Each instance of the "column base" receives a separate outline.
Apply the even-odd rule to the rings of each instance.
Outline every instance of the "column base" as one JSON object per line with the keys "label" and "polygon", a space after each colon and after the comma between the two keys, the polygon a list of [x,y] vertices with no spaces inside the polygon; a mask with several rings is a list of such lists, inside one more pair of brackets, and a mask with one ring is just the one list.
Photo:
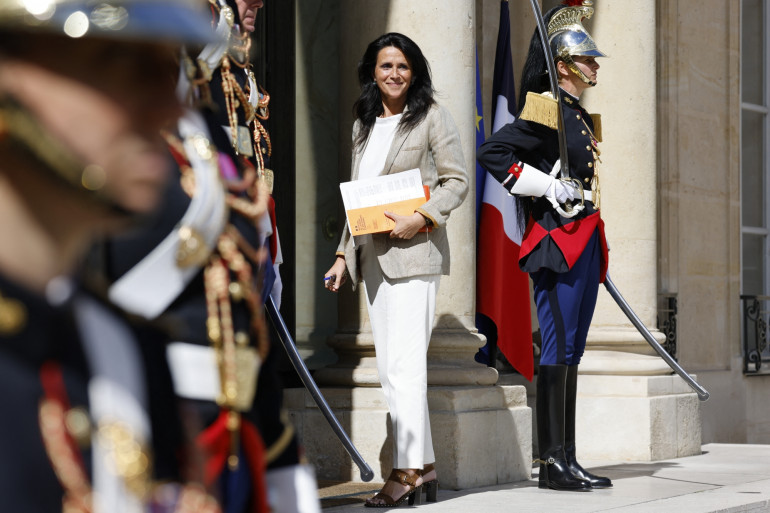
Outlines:
{"label": "column base", "polygon": [[[520,386],[442,387],[428,388],[428,399],[437,471],[442,487],[454,489],[463,489],[526,480],[531,477],[532,431],[532,412],[526,403],[526,390]],[[353,388],[326,388],[321,391],[356,447],[375,473],[374,482],[383,482],[392,469],[392,441],[388,408],[381,388],[357,387]],[[351,460],[305,389],[287,389],[284,393],[284,404],[297,430],[309,461],[316,466],[316,474],[319,479],[361,482],[360,472]]]}
{"label": "column base", "polygon": [[585,375],[581,373],[578,380],[578,392],[576,422],[576,444],[578,458],[590,460],[635,461],[654,461],[701,454],[701,421],[700,402],[697,396],[681,378],[673,375],[665,376]]}
{"label": "column base", "polygon": [[[433,332],[428,353],[427,378],[429,386],[477,386],[494,385],[498,378],[498,373],[494,368],[476,363],[473,357],[479,347],[483,346],[486,339],[477,332],[464,328],[435,328]],[[329,346],[335,349],[340,359],[333,365],[318,369],[313,375],[319,386],[340,387],[380,387],[380,382],[377,367],[373,338],[370,331],[348,333],[337,333],[327,341]]]}

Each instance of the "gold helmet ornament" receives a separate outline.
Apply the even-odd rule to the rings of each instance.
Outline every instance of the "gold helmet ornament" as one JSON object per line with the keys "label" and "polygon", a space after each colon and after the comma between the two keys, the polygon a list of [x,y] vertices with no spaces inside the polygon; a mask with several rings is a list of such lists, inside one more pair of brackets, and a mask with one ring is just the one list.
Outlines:
{"label": "gold helmet ornament", "polygon": [[566,2],[567,6],[555,12],[548,23],[547,32],[550,49],[554,59],[564,61],[570,69],[582,80],[592,86],[596,85],[576,65],[572,57],[579,56],[606,57],[599,49],[591,36],[582,24],[582,20],[591,18],[594,12],[592,0],[571,0]]}

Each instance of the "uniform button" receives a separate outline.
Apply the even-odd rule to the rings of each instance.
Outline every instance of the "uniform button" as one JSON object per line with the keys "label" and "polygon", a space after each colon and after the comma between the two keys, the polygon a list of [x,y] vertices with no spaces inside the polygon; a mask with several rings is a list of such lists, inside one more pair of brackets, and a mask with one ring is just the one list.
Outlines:
{"label": "uniform button", "polygon": [[577,114],[576,117],[579,121],[581,118],[580,114]]}
{"label": "uniform button", "polygon": [[585,180],[584,181],[585,183],[589,183],[591,179],[592,178],[587,177],[583,179]]}
{"label": "uniform button", "polygon": [[586,150],[591,151],[591,147],[592,146],[588,145],[586,146]]}
{"label": "uniform button", "polygon": [[243,331],[239,331],[234,334],[234,339],[237,345],[241,347],[245,347],[249,345],[249,337],[247,333]]}
{"label": "uniform button", "polygon": [[593,167],[593,163],[590,162],[587,164],[589,168],[592,168]]}
{"label": "uniform button", "polygon": [[582,130],[581,133],[583,135],[587,135],[587,134],[586,130]]}

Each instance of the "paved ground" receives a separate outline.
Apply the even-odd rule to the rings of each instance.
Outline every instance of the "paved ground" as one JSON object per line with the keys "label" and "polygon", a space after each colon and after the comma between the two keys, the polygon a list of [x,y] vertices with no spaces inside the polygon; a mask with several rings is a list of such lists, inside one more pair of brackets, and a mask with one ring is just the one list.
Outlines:
{"label": "paved ground", "polygon": [[[429,513],[495,513],[499,512],[554,513],[622,512],[641,513],[697,513],[770,512],[770,445],[747,445],[709,444],[703,446],[703,453],[697,456],[654,462],[583,462],[584,466],[613,480],[614,488],[587,492],[560,492],[537,489],[536,475],[529,481],[459,491],[439,489],[438,503],[413,506]],[[376,483],[319,483],[324,513],[363,512],[363,499],[376,493],[380,486]]]}

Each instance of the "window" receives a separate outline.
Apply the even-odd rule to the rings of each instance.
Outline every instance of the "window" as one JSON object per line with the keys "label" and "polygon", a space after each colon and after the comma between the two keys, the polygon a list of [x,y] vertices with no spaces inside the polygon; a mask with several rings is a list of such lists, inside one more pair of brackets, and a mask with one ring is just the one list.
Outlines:
{"label": "window", "polygon": [[768,63],[768,8],[765,0],[742,0],[741,87],[741,163],[742,289],[743,295],[767,295],[770,290],[770,270],[769,247],[770,223],[768,219],[767,200],[770,196],[770,170],[767,139],[770,114],[768,107],[768,74],[770,70]]}
{"label": "window", "polygon": [[766,335],[770,316],[770,210],[767,203],[770,198],[770,150],[767,139],[770,134],[770,111],[768,107],[770,76],[770,39],[768,35],[770,11],[765,0],[743,0],[741,6],[741,243],[741,296],[743,315],[742,348],[745,374],[766,374],[770,372],[770,349]]}

